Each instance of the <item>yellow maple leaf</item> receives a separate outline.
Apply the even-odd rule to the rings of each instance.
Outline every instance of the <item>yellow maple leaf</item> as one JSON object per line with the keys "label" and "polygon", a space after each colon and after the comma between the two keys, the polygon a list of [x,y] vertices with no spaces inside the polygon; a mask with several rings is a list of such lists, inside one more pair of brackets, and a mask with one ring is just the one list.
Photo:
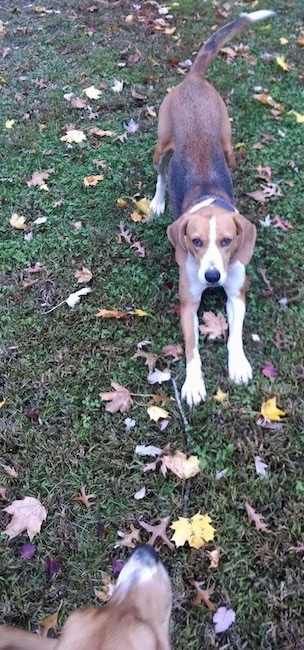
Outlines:
{"label": "yellow maple leaf", "polygon": [[147,412],[151,420],[152,420],[156,422],[160,419],[163,418],[163,419],[167,419],[171,417],[167,410],[157,406],[150,406],[147,408]]}
{"label": "yellow maple leaf", "polygon": [[96,186],[100,181],[104,179],[104,175],[102,174],[98,175],[90,175],[88,176],[83,178],[83,182],[86,188],[87,187]]}
{"label": "yellow maple leaf", "polygon": [[9,118],[5,123],[5,128],[10,129],[12,129],[14,124],[15,124],[15,120],[13,119],[9,120]]}
{"label": "yellow maple leaf", "polygon": [[19,230],[23,230],[27,228],[27,226],[25,222],[25,217],[21,215],[18,215],[18,213],[13,213],[9,221],[10,225],[14,228]]}
{"label": "yellow maple leaf", "polygon": [[276,397],[274,397],[269,399],[262,403],[261,409],[261,413],[264,418],[269,421],[277,421],[277,422],[281,421],[281,417],[279,416],[283,416],[287,414],[283,411],[277,408],[276,401]]}
{"label": "yellow maple leaf", "polygon": [[288,44],[288,39],[285,37],[280,37],[280,43],[281,45],[285,45]]}
{"label": "yellow maple leaf", "polygon": [[100,95],[101,97],[102,92],[93,85],[87,88],[83,91],[86,96],[91,99],[99,99]]}
{"label": "yellow maple leaf", "polygon": [[85,140],[86,140],[86,136],[84,132],[82,130],[72,129],[67,131],[66,135],[61,137],[60,140],[69,143],[79,143]]}
{"label": "yellow maple leaf", "polygon": [[147,312],[138,308],[134,310],[133,314],[138,316],[141,317],[147,317],[150,315]]}
{"label": "yellow maple leaf", "polygon": [[179,517],[178,521],[174,521],[170,527],[175,531],[172,540],[176,545],[177,547],[185,545],[186,540],[190,547],[198,549],[202,547],[206,541],[210,541],[214,539],[215,529],[210,525],[211,519],[208,515],[203,515],[199,512],[190,518]]}
{"label": "yellow maple leaf", "polygon": [[285,71],[289,72],[290,70],[290,68],[288,64],[287,64],[284,56],[278,56],[277,58],[276,56],[276,61],[279,66]]}
{"label": "yellow maple leaf", "polygon": [[214,396],[214,400],[221,403],[222,402],[227,398],[228,393],[223,392],[219,387],[217,391],[217,392]]}
{"label": "yellow maple leaf", "polygon": [[145,197],[139,200],[135,201],[134,201],[137,208],[147,216],[151,216],[150,205],[151,201]]}
{"label": "yellow maple leaf", "polygon": [[116,201],[117,206],[123,208],[127,206],[128,205],[126,200],[122,198],[118,198]]}
{"label": "yellow maple leaf", "polygon": [[292,110],[287,113],[295,115],[297,123],[304,123],[304,114],[299,113],[293,110]]}

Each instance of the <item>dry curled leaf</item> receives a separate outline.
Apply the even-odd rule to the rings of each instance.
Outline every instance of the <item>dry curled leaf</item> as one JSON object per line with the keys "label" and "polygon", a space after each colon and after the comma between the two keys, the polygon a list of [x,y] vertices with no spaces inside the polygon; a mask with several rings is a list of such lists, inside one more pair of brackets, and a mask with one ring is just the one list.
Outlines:
{"label": "dry curled leaf", "polygon": [[169,368],[167,368],[163,371],[157,368],[154,369],[154,370],[149,373],[147,377],[147,381],[152,385],[158,383],[158,384],[162,384],[162,383],[170,380],[171,376],[171,372]]}
{"label": "dry curled leaf", "polygon": [[256,528],[262,532],[268,533],[272,532],[269,529],[267,524],[263,521],[264,517],[260,514],[255,511],[248,503],[245,503],[245,506],[248,517],[249,523],[255,522],[254,523],[256,527]]}
{"label": "dry curled leaf", "polygon": [[122,538],[118,541],[117,541],[114,547],[115,548],[122,546],[125,546],[129,548],[135,548],[136,544],[136,542],[140,542],[140,529],[136,529],[131,523],[130,527],[132,532],[126,533],[121,532],[123,531],[119,531],[118,530],[117,535]]}
{"label": "dry curled leaf", "polygon": [[30,541],[34,538],[34,536],[40,532],[42,523],[47,518],[47,512],[45,508],[38,499],[26,496],[22,499],[13,501],[11,505],[4,509],[4,511],[13,516],[11,521],[4,532],[8,535],[10,540],[14,538],[24,531],[27,531]]}
{"label": "dry curled leaf", "polygon": [[49,178],[50,174],[54,172],[54,168],[50,168],[43,172],[33,172],[32,177],[29,182],[28,180],[27,183],[28,187],[38,186],[42,187],[45,186],[45,181]]}
{"label": "dry curled leaf", "polygon": [[129,230],[125,229],[124,225],[125,224],[121,221],[119,225],[119,229],[118,242],[121,243],[122,237],[127,243],[131,244],[132,242],[132,235]]}
{"label": "dry curled leaf", "polygon": [[87,187],[95,187],[100,181],[104,179],[104,175],[102,174],[98,174],[100,175],[91,175],[83,178],[83,182],[86,188]]}
{"label": "dry curled leaf", "polygon": [[117,383],[118,382],[111,381],[111,385],[114,391],[110,392],[101,392],[99,395],[103,401],[107,401],[110,402],[106,405],[105,410],[113,414],[119,411],[122,413],[128,412],[133,404],[133,400],[131,396],[131,392],[126,388]]}
{"label": "dry curled leaf", "polygon": [[18,230],[25,230],[27,227],[26,222],[25,224],[26,219],[24,216],[20,215],[17,213],[13,213],[9,221],[10,225],[14,228]]}
{"label": "dry curled leaf", "polygon": [[218,546],[212,551],[207,551],[207,554],[210,560],[210,568],[218,568],[221,548],[222,547]]}
{"label": "dry curled leaf", "polygon": [[86,486],[84,485],[80,488],[81,495],[77,496],[74,497],[74,500],[81,501],[86,507],[88,510],[92,505],[91,500],[96,498],[96,495],[94,494],[86,494]]}
{"label": "dry curled leaf", "polygon": [[41,637],[46,638],[48,635],[48,631],[52,629],[55,633],[57,632],[58,620],[58,615],[62,605],[62,600],[56,612],[39,621],[36,631],[37,635]]}
{"label": "dry curled leaf", "polygon": [[92,135],[96,135],[99,137],[105,137],[116,136],[116,132],[111,130],[105,130],[101,129],[98,127],[92,127],[89,132],[91,136]]}
{"label": "dry curled leaf", "polygon": [[193,580],[189,583],[195,587],[197,593],[195,598],[192,602],[193,605],[199,605],[203,602],[207,607],[211,611],[216,611],[218,606],[214,603],[211,602],[210,598],[215,588],[215,582],[208,589],[204,590],[201,588],[202,582],[198,582]]}
{"label": "dry curled leaf", "polygon": [[183,348],[181,344],[168,344],[168,345],[162,347],[162,352],[165,357],[172,357],[172,361],[174,362],[179,360],[179,359],[183,354]]}
{"label": "dry curled leaf", "polygon": [[101,572],[101,575],[102,585],[100,589],[94,589],[94,593],[96,597],[97,597],[99,601],[104,603],[108,601],[111,597],[113,593],[115,586],[115,582],[114,578],[113,578],[104,572]]}
{"label": "dry curled leaf", "polygon": [[155,367],[156,362],[159,358],[157,354],[152,353],[143,351],[144,350],[138,350],[131,358],[131,359],[135,359],[141,357],[145,359],[145,365],[148,366],[150,372],[152,372]]}
{"label": "dry curled leaf", "polygon": [[152,420],[156,422],[160,419],[167,419],[171,417],[167,410],[157,406],[150,406],[147,408],[147,412],[151,420]]}
{"label": "dry curled leaf", "polygon": [[159,524],[153,526],[143,521],[139,521],[140,526],[146,530],[147,532],[151,533],[151,537],[149,539],[148,544],[153,546],[158,538],[162,539],[169,549],[174,550],[174,545],[168,538],[166,532],[170,519],[170,517],[166,517],[161,519]]}
{"label": "dry curled leaf", "polygon": [[199,329],[202,334],[208,335],[208,339],[212,340],[219,339],[222,337],[226,338],[226,333],[228,326],[226,319],[220,311],[216,316],[212,311],[208,311],[203,314],[202,318],[205,324],[206,325],[200,325]]}
{"label": "dry curled leaf", "polygon": [[[18,476],[18,474],[14,467],[8,465],[2,464],[0,464],[6,474],[12,478],[17,478]],[[5,401],[4,402],[5,404]]]}
{"label": "dry curled leaf", "polygon": [[101,309],[96,315],[96,317],[100,318],[119,319],[127,318],[128,314],[128,312],[119,311],[117,310],[113,310]]}
{"label": "dry curled leaf", "polygon": [[87,268],[83,266],[82,269],[81,269],[76,270],[74,276],[77,280],[78,283],[88,283],[92,279],[92,275],[91,271]]}

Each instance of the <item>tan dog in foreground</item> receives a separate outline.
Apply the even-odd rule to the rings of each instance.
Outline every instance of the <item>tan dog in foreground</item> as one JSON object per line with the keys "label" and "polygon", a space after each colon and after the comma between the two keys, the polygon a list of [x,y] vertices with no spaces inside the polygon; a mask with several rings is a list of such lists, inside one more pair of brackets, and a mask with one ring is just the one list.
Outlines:
{"label": "tan dog in foreground", "polygon": [[169,630],[171,607],[171,589],[168,575],[153,548],[147,545],[137,547],[122,570],[109,603],[103,607],[78,610],[70,615],[64,625],[60,639],[43,638],[20,629],[0,625],[0,650],[165,650],[170,650]]}
{"label": "tan dog in foreground", "polygon": [[243,350],[242,331],[245,312],[245,265],[249,263],[253,253],[256,236],[256,227],[243,217],[234,206],[233,188],[229,168],[236,166],[231,141],[231,126],[225,103],[215,89],[205,79],[205,71],[219,50],[244,27],[254,22],[272,16],[273,11],[262,10],[247,14],[241,14],[238,19],[223,27],[213,34],[198,53],[191,70],[182,83],[171,90],[162,102],[159,113],[158,138],[154,155],[154,163],[158,172],[156,191],[150,207],[154,214],[164,213],[166,185],[168,180],[170,202],[175,221],[166,231],[174,249],[180,273],[179,289],[181,308],[181,326],[185,342],[186,364],[186,379],[182,389],[182,395],[190,407],[207,398],[198,348],[198,320],[197,313],[203,291],[209,287],[222,286],[227,293],[227,314],[229,326],[229,335],[227,344],[229,376],[235,383],[247,383],[252,377],[252,370]]}

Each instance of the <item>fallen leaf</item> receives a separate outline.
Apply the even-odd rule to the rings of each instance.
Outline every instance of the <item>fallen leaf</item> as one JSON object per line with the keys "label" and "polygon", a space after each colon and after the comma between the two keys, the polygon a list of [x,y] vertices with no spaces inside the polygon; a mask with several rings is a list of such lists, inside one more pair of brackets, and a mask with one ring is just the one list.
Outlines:
{"label": "fallen leaf", "polygon": [[136,426],[136,420],[129,417],[127,417],[124,421],[125,427],[127,432],[128,431],[129,431]]}
{"label": "fallen leaf", "polygon": [[140,500],[144,498],[146,494],[146,490],[145,485],[144,487],[137,491],[134,495],[134,499],[136,500]]}
{"label": "fallen leaf", "polygon": [[128,204],[126,200],[122,198],[118,198],[116,201],[116,203],[118,206],[118,207],[122,208],[127,207]]}
{"label": "fallen leaf", "polygon": [[280,422],[281,420],[281,416],[285,416],[286,414],[285,412],[277,408],[276,403],[276,397],[274,397],[269,399],[264,402],[263,403],[261,407],[261,414],[266,420],[271,421]]}
{"label": "fallen leaf", "polygon": [[304,543],[298,542],[298,545],[295,547],[293,546],[289,548],[288,549],[289,552],[294,552],[298,553],[300,552],[304,552]]}
{"label": "fallen leaf", "polygon": [[220,471],[216,471],[215,478],[217,481],[226,476],[228,472],[228,468],[226,468]]}
{"label": "fallen leaf", "polygon": [[2,464],[0,464],[3,470],[6,474],[12,478],[17,478],[18,476],[18,474],[16,470],[12,467],[8,465]]}
{"label": "fallen leaf", "polygon": [[101,129],[98,127],[94,127],[90,129],[89,133],[92,135],[96,135],[100,137],[106,137],[115,136],[116,134],[116,132],[111,130],[105,130]]}
{"label": "fallen leaf", "polygon": [[12,129],[15,123],[15,120],[13,119],[9,120],[9,118],[5,123],[5,128],[10,129]]}
{"label": "fallen leaf", "polygon": [[47,518],[47,511],[38,499],[27,496],[20,500],[13,501],[11,505],[4,509],[4,511],[13,516],[11,521],[4,532],[8,535],[10,540],[14,538],[24,531],[27,531],[30,541],[40,532],[42,523]]}
{"label": "fallen leaf", "polygon": [[189,583],[195,587],[197,593],[195,598],[192,602],[193,605],[199,605],[203,602],[207,607],[211,611],[216,611],[218,606],[210,601],[210,597],[213,592],[215,588],[215,582],[207,590],[203,590],[200,586],[204,583],[193,580]]}
{"label": "fallen leaf", "polygon": [[120,244],[121,242],[121,238],[125,239],[126,242],[130,244],[132,243],[132,236],[129,230],[126,230],[123,222],[120,222],[119,227],[119,231],[118,240]]}
{"label": "fallen leaf", "polygon": [[210,568],[218,568],[221,548],[222,547],[218,546],[212,551],[207,551],[207,554],[210,560]]}
{"label": "fallen leaf", "polygon": [[290,66],[287,64],[284,56],[280,56],[276,57],[276,59],[277,64],[285,71],[288,72],[290,71]]}
{"label": "fallen leaf", "polygon": [[17,213],[13,213],[9,221],[10,225],[14,228],[20,230],[24,230],[28,227],[27,226],[25,222],[26,218],[24,216],[20,215]]}
{"label": "fallen leaf", "polygon": [[124,128],[127,134],[134,134],[138,129],[139,128],[139,124],[132,119],[134,118],[131,118],[128,123],[124,123]]}
{"label": "fallen leaf", "polygon": [[264,476],[268,475],[267,474],[266,469],[267,471],[268,466],[269,465],[265,464],[259,456],[256,456],[254,459],[255,463],[255,467],[257,474]]}
{"label": "fallen leaf", "polygon": [[304,34],[299,34],[298,38],[297,39],[297,45],[298,45],[302,47],[304,46]]}
{"label": "fallen leaf", "polygon": [[162,419],[167,419],[171,417],[168,411],[160,407],[156,406],[148,406],[147,408],[147,412],[151,420],[155,421],[156,423],[159,419],[164,418]]}
{"label": "fallen leaf", "polygon": [[201,471],[199,465],[199,461],[198,456],[191,456],[187,458],[186,454],[180,451],[176,451],[175,453],[171,453],[162,455],[161,459],[162,465],[162,469],[164,468],[168,469],[179,478],[183,480],[188,479],[197,475]]}
{"label": "fallen leaf", "polygon": [[268,198],[263,190],[258,190],[248,193],[246,193],[247,195],[248,196],[256,201],[261,203],[265,203],[267,199]]}
{"label": "fallen leaf", "polygon": [[104,572],[101,572],[102,585],[100,589],[98,589],[94,588],[94,593],[98,600],[104,603],[108,601],[111,597],[114,591],[115,586],[115,582],[114,578],[113,578]]}
{"label": "fallen leaf", "polygon": [[262,370],[262,373],[265,377],[270,378],[274,378],[278,376],[278,370],[274,364],[272,362],[268,361],[267,361],[264,366]]}
{"label": "fallen leaf", "polygon": [[156,368],[148,374],[147,379],[148,382],[153,385],[157,383],[162,385],[162,383],[170,380],[171,376],[171,371],[168,369],[162,371],[157,368]]}
{"label": "fallen leaf", "polygon": [[4,407],[6,404],[6,400],[5,399],[1,401],[0,404],[0,409]]}
{"label": "fallen leaf", "polygon": [[45,182],[49,177],[51,173],[55,172],[54,168],[51,168],[44,171],[40,172],[37,172],[39,171],[33,173],[31,178],[30,181],[27,181],[27,186],[29,187],[38,186],[43,187],[46,185]]}
{"label": "fallen leaf", "polygon": [[131,218],[135,223],[139,223],[142,222],[142,215],[140,215],[137,211],[133,211],[130,216],[131,216]]}
{"label": "fallen leaf", "polygon": [[83,93],[90,99],[99,99],[102,93],[102,91],[94,87],[96,86],[93,85],[83,90]]}
{"label": "fallen leaf", "polygon": [[7,493],[7,488],[4,486],[0,485],[0,498],[3,500],[7,500],[6,491]]}
{"label": "fallen leaf", "polygon": [[148,217],[152,216],[151,215],[151,211],[150,208],[151,200],[150,200],[145,197],[143,197],[143,198],[139,200],[135,200],[134,202],[138,210],[139,210],[143,213]]}
{"label": "fallen leaf", "polygon": [[157,116],[157,115],[154,109],[154,106],[147,106],[146,109],[146,114],[151,117],[156,118]]}
{"label": "fallen leaf", "polygon": [[38,626],[36,632],[38,636],[46,638],[48,635],[48,630],[52,630],[56,633],[57,633],[58,621],[58,615],[63,602],[62,600],[56,612],[43,619],[39,621]]}
{"label": "fallen leaf", "polygon": [[77,231],[81,229],[83,224],[82,225],[82,221],[77,221],[72,224],[71,223],[71,227],[72,229]]}
{"label": "fallen leaf", "polygon": [[[145,365],[148,366],[150,372],[152,372],[158,359],[158,355],[150,352],[146,352],[142,350],[138,350],[131,358],[132,360],[138,358],[144,358],[145,360]],[[149,382],[152,383],[154,382]]]}
{"label": "fallen leaf", "polygon": [[262,93],[254,94],[253,97],[257,100],[263,104],[270,106],[279,112],[279,113],[284,111],[285,110],[283,105],[277,103],[271,96],[272,95],[268,95],[264,92]]}
{"label": "fallen leaf", "polygon": [[127,318],[128,314],[128,312],[119,311],[117,310],[113,310],[101,309],[96,315],[96,317],[101,318],[110,318],[110,319],[114,318],[118,319]]}
{"label": "fallen leaf", "polygon": [[198,549],[202,547],[207,541],[211,541],[214,537],[215,529],[210,525],[211,519],[208,515],[201,515],[199,512],[191,518],[187,518],[181,517],[170,526],[175,532],[171,540],[175,542],[176,547],[183,546],[187,540],[190,547]]}
{"label": "fallen leaf", "polygon": [[291,223],[289,221],[285,220],[281,220],[279,216],[278,215],[274,215],[274,217],[272,221],[272,226],[279,229],[283,230],[285,232],[289,230],[289,229],[293,229],[293,227]]}
{"label": "fallen leaf", "polygon": [[[33,224],[38,225],[40,225],[46,223],[48,219],[45,215],[44,217],[39,217],[34,220]],[[40,189],[46,189],[47,186],[40,186]]]}
{"label": "fallen leaf", "polygon": [[248,517],[249,523],[255,522],[254,523],[256,527],[256,528],[262,532],[268,533],[272,532],[269,529],[267,524],[263,521],[264,517],[264,516],[258,513],[247,503],[245,503],[245,506]]}
{"label": "fallen leaf", "polygon": [[213,622],[215,626],[215,632],[216,634],[225,632],[235,621],[236,616],[234,609],[228,609],[225,607],[220,607],[214,615],[213,618]]}
{"label": "fallen leaf", "polygon": [[92,279],[92,275],[91,271],[87,268],[83,266],[82,269],[81,269],[76,270],[74,276],[77,280],[78,283],[88,283]]}
{"label": "fallen leaf", "polygon": [[139,256],[139,257],[144,258],[146,254],[145,250],[146,250],[144,246],[142,245],[140,241],[135,241],[131,246],[131,248],[134,248]]}
{"label": "fallen leaf", "polygon": [[288,44],[288,39],[285,37],[280,37],[280,43],[281,45],[285,45]]}
{"label": "fallen leaf", "polygon": [[59,562],[53,557],[48,557],[43,563],[44,568],[47,580],[51,580],[54,575],[59,572],[61,567],[60,566]]}
{"label": "fallen leaf", "polygon": [[168,344],[168,345],[162,347],[162,352],[165,357],[172,357],[173,362],[178,361],[179,359],[183,354],[183,348],[181,344]]}
{"label": "fallen leaf", "polygon": [[147,317],[149,316],[148,312],[145,311],[141,309],[137,308],[132,312],[129,313],[133,314],[132,313],[137,316],[142,317]]}
{"label": "fallen leaf", "polygon": [[92,288],[90,287],[85,287],[75,292],[70,294],[67,299],[66,298],[64,302],[66,302],[67,303],[69,307],[74,308],[80,301],[81,296],[86,295],[91,292],[92,292]]}
{"label": "fallen leaf", "polygon": [[80,143],[86,140],[86,136],[85,133],[81,130],[73,129],[66,131],[66,135],[61,137],[60,140],[71,144],[72,143]]}
{"label": "fallen leaf", "polygon": [[212,311],[207,311],[209,312],[204,312],[202,318],[206,325],[200,325],[199,329],[202,334],[208,334],[208,339],[212,340],[219,339],[222,337],[226,338],[226,333],[228,326],[226,319],[220,311],[216,316]]}
{"label": "fallen leaf", "polygon": [[122,413],[128,412],[133,404],[133,400],[131,396],[131,392],[126,388],[117,383],[118,382],[111,381],[111,385],[114,391],[110,392],[101,392],[99,395],[103,401],[108,401],[109,403],[105,408],[106,412],[115,413],[119,411]]}
{"label": "fallen leaf", "polygon": [[166,532],[170,519],[170,517],[166,517],[161,519],[158,525],[153,526],[143,521],[139,521],[138,524],[148,532],[151,533],[151,537],[149,539],[148,544],[153,546],[157,539],[161,538],[168,547],[168,548],[172,550],[174,549],[174,545],[168,538]]}
{"label": "fallen leaf", "polygon": [[213,396],[214,400],[220,403],[221,403],[227,399],[228,393],[223,392],[220,388],[218,388],[217,393]]}
{"label": "fallen leaf", "polygon": [[65,99],[70,103],[73,108],[82,109],[88,106],[88,101],[80,98],[75,95],[75,93],[68,93],[64,95],[64,99]]}
{"label": "fallen leaf", "polygon": [[135,453],[141,456],[149,456],[153,457],[157,456],[162,453],[162,449],[158,447],[151,445],[146,446],[144,445],[137,445],[135,449]]}
{"label": "fallen leaf", "polygon": [[119,80],[115,78],[114,77],[114,82],[112,88],[111,86],[112,90],[116,93],[120,93],[121,92],[123,88],[123,84],[124,82]]}
{"label": "fallen leaf", "polygon": [[136,544],[136,542],[140,542],[140,529],[136,529],[131,523],[130,527],[132,531],[128,533],[124,533],[120,531],[117,532],[118,536],[122,538],[118,541],[117,541],[113,548],[117,548],[121,546],[125,546],[129,548],[135,548]]}
{"label": "fallen leaf", "polygon": [[94,494],[86,494],[86,487],[87,486],[83,485],[80,490],[81,494],[80,496],[75,496],[74,499],[75,500],[83,502],[87,509],[89,509],[92,505],[91,500],[96,498],[96,495]]}
{"label": "fallen leaf", "polygon": [[102,174],[98,174],[100,175],[90,175],[83,178],[83,182],[86,188],[87,187],[95,187],[100,181],[104,179],[104,175]]}
{"label": "fallen leaf", "polygon": [[32,544],[26,544],[24,545],[18,549],[20,553],[24,558],[25,559],[29,560],[30,559],[35,555],[36,550],[36,546]]}

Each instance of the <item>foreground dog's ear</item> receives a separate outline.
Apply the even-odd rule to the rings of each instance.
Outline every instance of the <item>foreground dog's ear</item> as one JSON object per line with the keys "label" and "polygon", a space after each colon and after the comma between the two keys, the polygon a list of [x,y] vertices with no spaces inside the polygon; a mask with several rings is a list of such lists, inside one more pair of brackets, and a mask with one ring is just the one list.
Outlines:
{"label": "foreground dog's ear", "polygon": [[186,262],[188,252],[185,241],[186,229],[188,221],[188,216],[183,215],[180,217],[167,228],[167,235],[171,244],[175,249],[175,257],[177,264],[182,265]]}
{"label": "foreground dog's ear", "polygon": [[237,249],[235,255],[235,259],[240,261],[242,264],[247,265],[250,261],[253,254],[256,237],[256,230],[255,226],[241,215],[238,214],[234,217],[237,228]]}

